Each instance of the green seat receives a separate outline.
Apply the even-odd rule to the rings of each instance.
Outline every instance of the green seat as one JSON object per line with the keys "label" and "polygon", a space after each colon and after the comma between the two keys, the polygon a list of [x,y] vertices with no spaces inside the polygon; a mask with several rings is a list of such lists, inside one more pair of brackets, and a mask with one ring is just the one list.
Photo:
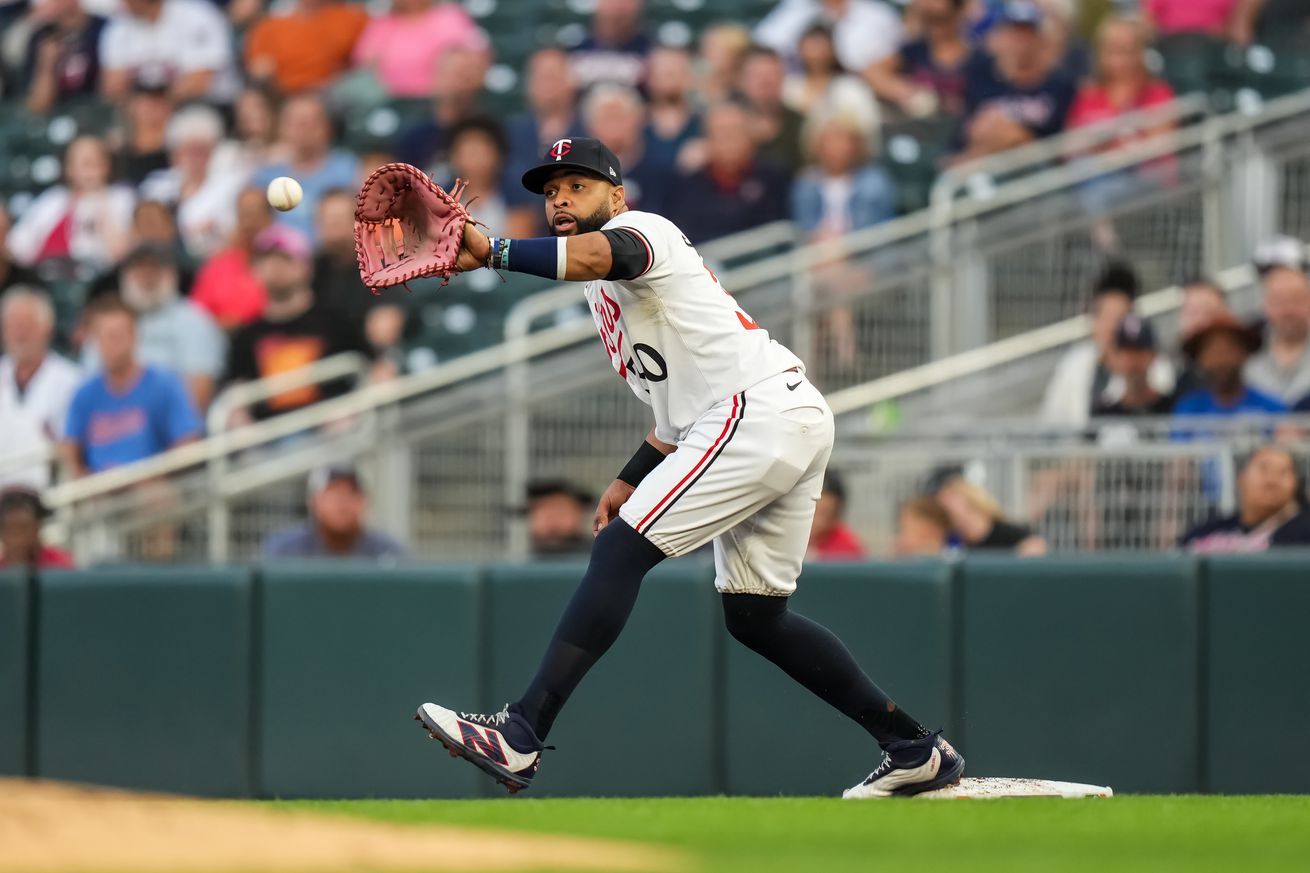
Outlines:
{"label": "green seat", "polygon": [[1178,93],[1184,94],[1198,91],[1208,93],[1224,80],[1225,72],[1231,68],[1226,55],[1226,44],[1222,41],[1205,34],[1196,33],[1171,34],[1161,38],[1156,46],[1163,64],[1162,75]]}

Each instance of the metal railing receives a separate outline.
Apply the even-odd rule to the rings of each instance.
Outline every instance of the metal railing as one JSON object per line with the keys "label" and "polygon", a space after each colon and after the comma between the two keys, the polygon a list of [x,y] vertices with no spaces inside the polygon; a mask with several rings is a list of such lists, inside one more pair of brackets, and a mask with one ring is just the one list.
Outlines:
{"label": "metal railing", "polygon": [[[851,417],[878,398],[911,398],[967,380],[975,389],[952,404],[956,414],[1030,410],[1004,407],[1020,395],[977,390],[977,370],[1032,369],[1087,331],[1080,314],[1101,256],[1095,233],[1106,222],[1117,231],[1121,252],[1139,261],[1149,287],[1167,287],[1213,263],[1240,264],[1248,238],[1272,227],[1310,236],[1310,217],[1297,204],[1310,198],[1310,93],[1271,103],[1259,114],[1211,118],[1071,164],[1051,167],[1047,158],[1028,175],[1000,180],[987,199],[965,198],[820,245],[809,245],[730,268],[720,276],[760,323],[806,358],[812,376]],[[602,488],[649,426],[648,413],[598,359],[591,327],[586,321],[532,332],[519,329],[511,342],[174,451],[155,459],[53,489],[51,501],[65,510],[71,530],[100,527],[113,534],[167,517],[188,525],[199,554],[248,557],[269,528],[295,516],[305,502],[301,478],[313,458],[357,457],[375,470],[374,504],[378,519],[429,557],[486,557],[521,554],[526,540],[515,507],[530,476],[561,476]],[[153,515],[116,495],[164,474],[195,503]],[[1097,211],[1087,209],[1086,192],[1116,177],[1133,183],[1099,196]],[[1149,314],[1176,306],[1176,291],[1143,301]],[[208,480],[204,472],[217,456],[229,459],[222,483]],[[219,537],[212,512],[228,513],[227,537]],[[1166,163],[1174,171],[1164,182],[1151,174]],[[1298,191],[1273,197],[1287,185]],[[1225,281],[1244,281],[1236,270]]]}

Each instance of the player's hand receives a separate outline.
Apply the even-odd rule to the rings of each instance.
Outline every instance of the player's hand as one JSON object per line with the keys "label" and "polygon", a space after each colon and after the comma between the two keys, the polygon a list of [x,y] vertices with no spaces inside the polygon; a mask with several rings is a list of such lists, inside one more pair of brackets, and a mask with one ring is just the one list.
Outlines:
{"label": "player's hand", "polygon": [[625,482],[615,479],[605,491],[601,497],[594,517],[593,534],[598,535],[618,514],[619,510],[635,491],[634,487]]}
{"label": "player's hand", "polygon": [[460,271],[470,271],[485,266],[490,254],[490,242],[487,236],[475,225],[467,221],[464,226],[464,233],[461,248],[456,261],[456,265]]}

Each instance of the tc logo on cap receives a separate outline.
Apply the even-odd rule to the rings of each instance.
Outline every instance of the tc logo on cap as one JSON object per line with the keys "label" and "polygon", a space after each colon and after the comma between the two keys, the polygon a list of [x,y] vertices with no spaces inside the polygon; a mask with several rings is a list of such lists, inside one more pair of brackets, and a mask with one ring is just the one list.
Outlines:
{"label": "tc logo on cap", "polygon": [[562,139],[555,142],[548,153],[551,156],[558,162],[569,153],[572,147],[571,143],[571,139]]}

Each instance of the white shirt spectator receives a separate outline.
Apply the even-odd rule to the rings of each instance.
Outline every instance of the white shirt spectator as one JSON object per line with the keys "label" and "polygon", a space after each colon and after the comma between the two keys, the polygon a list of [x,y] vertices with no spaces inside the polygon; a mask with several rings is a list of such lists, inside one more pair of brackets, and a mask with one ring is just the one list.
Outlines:
{"label": "white shirt spectator", "polygon": [[[1075,429],[1083,428],[1089,423],[1093,398],[1092,394],[1099,354],[1094,343],[1087,341],[1073,346],[1059,360],[1045,392],[1040,418],[1044,424],[1056,427]],[[1163,396],[1173,392],[1176,377],[1172,363],[1165,356],[1159,355],[1148,372],[1148,379],[1152,388]],[[1109,405],[1122,399],[1126,385],[1120,376],[1110,376],[1100,398]]]}
{"label": "white shirt spectator", "polygon": [[22,392],[16,383],[14,362],[7,356],[0,357],[0,442],[0,487],[22,484],[40,491],[50,484],[50,463],[26,462],[19,464],[18,459],[32,457],[52,447],[64,433],[67,411],[73,395],[81,382],[81,373],[74,364],[56,354],[48,352]]}
{"label": "white shirt spectator", "polygon": [[[782,0],[757,26],[754,35],[756,41],[773,49],[789,59],[794,58],[801,36],[814,23],[824,23],[832,28],[834,49],[838,60],[845,69],[853,73],[861,73],[871,64],[896,52],[902,41],[903,27],[900,15],[888,4],[879,0],[845,0],[844,4],[826,3],[819,0]],[[839,5],[841,9],[835,14],[830,10]]]}
{"label": "white shirt spectator", "polygon": [[153,22],[123,13],[112,18],[102,32],[100,42],[100,63],[105,70],[133,70],[137,78],[171,84],[179,75],[201,71],[215,71],[208,96],[214,102],[231,103],[239,90],[240,82],[235,63],[230,26],[219,8],[206,0],[164,0],[159,17]]}
{"label": "white shirt spectator", "polygon": [[61,184],[43,191],[22,214],[9,233],[7,243],[14,260],[22,265],[31,266],[39,260],[48,241],[58,226],[72,211],[69,229],[69,257],[98,269],[106,269],[115,261],[116,255],[105,248],[105,236],[98,231],[103,221],[114,227],[126,228],[131,226],[135,199],[134,191],[124,186],[111,186],[92,195],[81,197],[74,203],[69,189]]}
{"label": "white shirt spectator", "polygon": [[[137,351],[141,362],[164,368],[183,378],[199,375],[217,379],[223,371],[226,344],[222,333],[208,313],[186,299],[176,299],[153,310],[139,314],[137,321]],[[99,352],[93,341],[84,346],[82,364],[88,372],[98,371],[100,367]]]}
{"label": "white shirt spectator", "polygon": [[142,182],[138,190],[142,200],[162,202],[176,207],[178,229],[187,253],[197,259],[208,257],[226,246],[235,227],[237,196],[250,180],[252,169],[245,161],[241,148],[235,143],[226,140],[216,146],[203,184],[188,197],[181,199],[181,176],[178,170],[172,167],[152,172]]}

